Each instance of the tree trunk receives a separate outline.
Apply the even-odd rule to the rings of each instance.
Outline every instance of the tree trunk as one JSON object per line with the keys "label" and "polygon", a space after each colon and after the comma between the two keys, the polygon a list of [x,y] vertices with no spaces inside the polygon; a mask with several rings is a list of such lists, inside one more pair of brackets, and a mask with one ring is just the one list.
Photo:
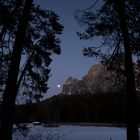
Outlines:
{"label": "tree trunk", "polygon": [[17,81],[19,72],[19,68],[20,64],[22,50],[24,42],[24,39],[26,34],[26,30],[29,18],[29,14],[30,12],[33,0],[26,0],[25,3],[24,10],[23,8],[23,13],[19,22],[18,30],[16,34],[15,44],[14,45],[12,54],[11,63],[9,69],[7,81],[5,89],[3,96],[2,107],[2,122],[0,130],[0,140],[12,140],[13,122],[13,118],[15,107],[15,101],[17,94]]}
{"label": "tree trunk", "polygon": [[127,134],[127,140],[139,140],[138,129],[138,125],[137,102],[137,97],[135,85],[134,69],[133,67],[132,54],[130,42],[129,34],[127,26],[127,22],[125,16],[125,11],[124,0],[115,0],[115,2],[118,12],[120,22],[120,26],[122,31],[122,35],[124,48],[125,54],[125,68],[126,84],[127,102],[126,114],[126,118]]}

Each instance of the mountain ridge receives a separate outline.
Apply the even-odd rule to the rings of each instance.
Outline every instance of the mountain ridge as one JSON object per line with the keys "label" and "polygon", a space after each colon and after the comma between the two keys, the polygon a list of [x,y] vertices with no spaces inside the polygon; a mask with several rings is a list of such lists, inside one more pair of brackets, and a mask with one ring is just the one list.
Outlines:
{"label": "mountain ridge", "polygon": [[[120,90],[124,90],[124,78],[123,74],[120,74],[114,70],[107,70],[109,69],[105,66],[101,64],[96,64],[92,66],[91,67],[87,72],[86,75],[83,76],[81,80],[79,80],[76,78],[71,76],[67,78],[67,79],[62,88],[62,90],[61,94],[66,95],[74,94],[78,94],[91,93],[92,94],[110,92],[119,92]],[[140,91],[140,71],[139,66],[140,65],[136,64],[134,66],[135,77],[136,85],[136,89]]]}

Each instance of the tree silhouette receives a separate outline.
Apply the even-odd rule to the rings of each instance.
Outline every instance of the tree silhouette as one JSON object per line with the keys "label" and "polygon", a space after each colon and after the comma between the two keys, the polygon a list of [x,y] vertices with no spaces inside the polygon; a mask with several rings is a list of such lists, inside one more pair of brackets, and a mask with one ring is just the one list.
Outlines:
{"label": "tree silhouette", "polygon": [[[48,89],[47,84],[47,80],[50,76],[50,72],[49,65],[52,61],[50,56],[54,53],[59,54],[60,54],[61,50],[60,49],[60,41],[57,37],[57,35],[62,33],[63,27],[62,25],[58,23],[59,18],[53,11],[49,11],[43,10],[37,5],[34,4],[31,10],[30,19],[27,27],[27,31],[28,31],[25,37],[24,45],[21,57],[22,61],[20,65],[20,70],[19,77],[17,83],[17,88],[21,88],[23,89],[18,91],[32,98],[33,99],[37,97],[42,97],[41,93],[46,93],[47,89]],[[13,17],[12,19],[16,19],[8,22],[8,25],[5,25],[6,21],[2,18],[3,21],[1,27],[2,28],[1,33],[2,38],[1,42],[1,46],[2,46],[0,51],[1,59],[1,69],[0,76],[2,80],[0,84],[1,93],[2,92],[3,92],[5,85],[7,74],[9,64],[12,50],[11,44],[14,43],[15,37],[15,32],[17,29],[17,25],[19,17],[20,19],[21,13],[21,11],[23,7],[23,3],[17,4],[15,0],[15,5],[13,4],[11,5],[10,1],[6,3],[3,4],[10,5],[7,7],[2,4],[0,6],[5,7],[6,11],[11,11],[8,16]],[[20,8],[15,8],[18,6],[14,6],[16,5],[20,6],[18,7]],[[18,12],[20,13],[18,16],[17,13]],[[0,16],[3,17],[3,14]],[[17,21],[16,23],[13,21]]]}
{"label": "tree silhouette", "polygon": [[26,32],[27,22],[28,24],[30,10],[32,5],[32,0],[30,1],[27,0],[25,4],[25,5],[22,16],[19,22],[19,25],[18,30],[16,36],[15,43],[13,49],[12,57],[11,62],[9,69],[7,82],[3,96],[2,109],[2,124],[0,132],[0,138],[3,139],[11,140],[12,138],[12,130],[13,120],[13,116],[15,105],[15,101],[17,93],[16,85],[18,76],[20,62],[23,45]]}
{"label": "tree silhouette", "polygon": [[112,0],[114,1],[106,0],[102,1],[102,4],[96,6],[98,0],[89,8],[84,10],[78,10],[76,13],[76,18],[81,26],[85,26],[85,32],[81,33],[77,33],[80,39],[92,39],[98,36],[102,41],[101,46],[95,47],[97,46],[87,48],[86,47],[84,51],[84,55],[91,57],[97,57],[101,59],[101,62],[109,65],[109,67],[114,67],[119,70],[121,65],[125,64],[125,70],[126,84],[127,102],[126,120],[127,128],[127,140],[138,140],[139,138],[138,134],[137,105],[137,98],[135,86],[135,82],[133,64],[133,56],[135,60],[139,60],[139,54],[140,50],[139,48],[140,40],[138,39],[140,36],[139,32],[140,26],[139,27],[140,19],[140,11],[138,7],[140,6],[140,1],[136,0],[132,2],[128,0],[124,1],[125,0]]}
{"label": "tree silhouette", "polygon": [[[1,57],[1,68],[0,75],[2,79],[1,83],[1,90],[3,95],[2,106],[2,124],[0,128],[0,139],[12,140],[12,136],[13,116],[15,108],[15,102],[18,92],[23,92],[31,97],[32,96],[37,100],[42,97],[42,93],[46,92],[48,88],[47,85],[47,81],[49,77],[50,69],[48,67],[51,61],[50,57],[53,53],[60,54],[60,40],[56,36],[62,33],[63,27],[62,25],[58,23],[59,17],[52,11],[47,11],[43,10],[37,5],[33,4],[32,0],[21,1],[15,0],[13,1],[10,0],[6,1],[0,2],[0,9],[2,12],[0,15],[0,21],[1,31],[0,35],[1,47],[0,53]],[[7,24],[7,18],[9,22]]]}

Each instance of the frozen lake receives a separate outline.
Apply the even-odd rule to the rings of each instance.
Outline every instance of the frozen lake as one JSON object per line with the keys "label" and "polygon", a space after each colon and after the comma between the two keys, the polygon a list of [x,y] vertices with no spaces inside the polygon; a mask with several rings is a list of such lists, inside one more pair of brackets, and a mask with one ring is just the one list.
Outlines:
{"label": "frozen lake", "polygon": [[109,127],[89,126],[81,126],[65,125],[61,125],[58,127],[51,128],[40,126],[31,126],[30,130],[27,134],[27,137],[24,137],[22,133],[16,132],[13,137],[14,139],[15,140],[126,140],[126,129],[124,128]]}

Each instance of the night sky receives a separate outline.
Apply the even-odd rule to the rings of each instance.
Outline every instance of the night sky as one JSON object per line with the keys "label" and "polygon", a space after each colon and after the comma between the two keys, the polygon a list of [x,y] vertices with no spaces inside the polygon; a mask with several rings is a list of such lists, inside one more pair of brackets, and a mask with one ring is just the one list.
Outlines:
{"label": "night sky", "polygon": [[[73,76],[79,79],[81,79],[87,72],[92,65],[99,62],[94,60],[91,58],[87,58],[82,55],[82,51],[84,47],[93,46],[91,45],[96,45],[99,43],[98,40],[82,41],[77,37],[76,32],[81,30],[83,29],[79,26],[74,18],[74,11],[77,9],[84,9],[92,5],[93,4],[93,0],[35,0],[35,2],[39,4],[43,9],[52,10],[56,12],[60,17],[60,23],[63,24],[64,28],[63,34],[61,36],[61,49],[62,51],[61,55],[53,55],[52,60],[53,58],[53,60],[50,66],[52,75],[49,80],[49,89],[46,97],[49,97],[58,94],[61,90],[62,86],[66,80],[69,76]],[[59,89],[57,86],[59,83],[61,86]]]}

